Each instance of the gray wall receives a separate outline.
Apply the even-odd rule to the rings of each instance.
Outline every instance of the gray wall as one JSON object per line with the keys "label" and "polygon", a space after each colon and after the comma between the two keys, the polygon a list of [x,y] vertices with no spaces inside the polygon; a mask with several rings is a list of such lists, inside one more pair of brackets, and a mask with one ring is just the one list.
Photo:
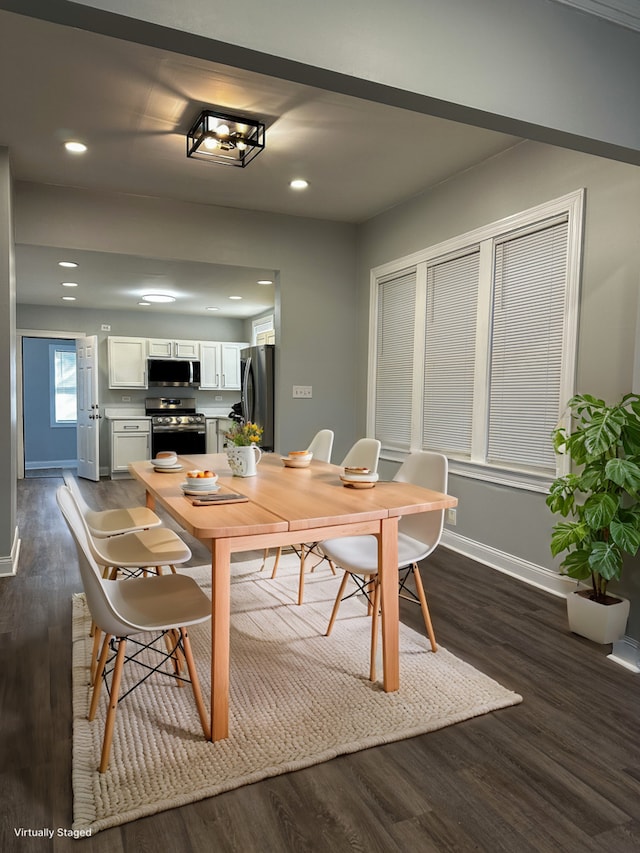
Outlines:
{"label": "gray wall", "polygon": [[0,444],[0,523],[0,574],[11,573],[12,551],[16,537],[17,500],[16,489],[17,466],[16,459],[16,378],[15,293],[15,268],[13,238],[13,191],[8,149],[0,147],[0,391],[4,403],[0,408],[0,435],[4,436]]}
{"label": "gray wall", "polygon": [[[338,223],[151,199],[41,186],[17,182],[15,192],[16,243],[59,246],[154,257],[262,267],[279,270],[277,323],[276,378],[277,431],[276,449],[304,446],[320,427],[332,427],[336,433],[335,452],[343,455],[355,438],[355,411],[352,402],[357,388],[352,339],[355,326],[355,226]],[[55,330],[73,330],[101,336],[100,357],[106,367],[106,333],[99,332],[102,322],[112,325],[111,334],[146,334],[142,322],[151,323],[152,318],[137,312],[76,312],[80,310],[20,308],[18,328],[50,328],[55,318]],[[312,385],[313,399],[292,399],[292,385]],[[244,340],[245,328],[240,324],[229,339]],[[173,334],[171,325],[157,328],[157,334]],[[220,328],[207,319],[203,332]],[[102,403],[118,402],[119,395],[110,399],[107,394]],[[214,247],[209,234],[218,234]]]}
{"label": "gray wall", "polygon": [[[82,0],[72,5],[58,0],[16,0],[0,3],[3,7],[94,30],[334,90],[603,155],[640,162],[640,118],[636,87],[640,76],[640,34],[549,0],[353,0],[326,0],[322,3],[300,4],[299,0],[248,0],[237,6],[218,0],[185,0],[181,3],[159,3],[152,0]],[[124,17],[101,14],[97,10],[108,10]]]}
{"label": "gray wall", "polygon": [[[578,349],[577,392],[590,392],[613,402],[632,387],[640,261],[640,168],[527,141],[364,224],[359,233],[358,315],[366,318],[369,306],[369,271],[373,267],[586,186],[584,252]],[[542,495],[452,475],[450,491],[459,498],[456,533],[549,569],[556,567],[548,549],[552,519]],[[366,330],[363,323],[359,341],[359,430],[364,428],[367,351]],[[629,629],[632,636],[640,638],[640,595],[636,594]],[[621,589],[631,589],[636,579],[629,577]]]}

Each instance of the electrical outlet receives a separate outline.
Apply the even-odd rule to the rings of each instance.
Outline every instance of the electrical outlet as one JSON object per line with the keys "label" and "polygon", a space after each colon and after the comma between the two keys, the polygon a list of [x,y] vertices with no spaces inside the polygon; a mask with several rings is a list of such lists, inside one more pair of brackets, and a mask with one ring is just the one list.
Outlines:
{"label": "electrical outlet", "polygon": [[223,396],[221,395],[216,395],[214,399],[216,400],[214,401],[218,401],[218,402],[223,400]]}
{"label": "electrical outlet", "polygon": [[111,331],[111,325],[109,324],[102,324],[101,327],[101,331],[103,331],[107,332]]}
{"label": "electrical outlet", "polygon": [[131,397],[129,396],[122,396],[122,402],[131,402]]}
{"label": "electrical outlet", "polygon": [[446,523],[452,526],[456,526],[457,520],[457,512],[456,508],[448,508],[446,511]]}
{"label": "electrical outlet", "polygon": [[293,398],[312,398],[312,386],[297,386],[293,385]]}

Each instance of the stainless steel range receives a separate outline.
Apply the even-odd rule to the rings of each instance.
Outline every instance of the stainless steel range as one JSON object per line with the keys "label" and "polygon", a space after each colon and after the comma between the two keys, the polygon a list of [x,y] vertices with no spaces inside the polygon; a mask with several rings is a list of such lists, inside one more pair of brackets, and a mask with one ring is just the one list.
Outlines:
{"label": "stainless steel range", "polygon": [[162,398],[147,398],[145,402],[145,414],[151,417],[151,436],[152,456],[155,457],[160,451],[175,451],[178,455],[200,454],[206,452],[206,429],[205,416],[196,412],[196,399],[191,398],[160,397]]}

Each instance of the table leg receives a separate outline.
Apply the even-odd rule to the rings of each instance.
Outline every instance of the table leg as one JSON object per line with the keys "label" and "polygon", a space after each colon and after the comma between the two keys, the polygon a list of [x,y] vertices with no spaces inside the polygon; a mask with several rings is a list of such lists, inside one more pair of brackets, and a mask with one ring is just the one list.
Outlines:
{"label": "table leg", "polygon": [[155,510],[155,506],[156,502],[155,500],[155,496],[148,491],[146,491],[146,507],[152,510]]}
{"label": "table leg", "polygon": [[214,539],[212,543],[212,612],[211,633],[212,637],[211,660],[211,741],[217,741],[228,737],[229,729],[229,662],[230,640],[230,550],[229,543],[222,539]]}
{"label": "table leg", "polygon": [[397,691],[399,687],[399,606],[398,583],[398,517],[391,517],[381,520],[381,527],[378,539],[378,558],[382,621],[383,688],[387,692]]}

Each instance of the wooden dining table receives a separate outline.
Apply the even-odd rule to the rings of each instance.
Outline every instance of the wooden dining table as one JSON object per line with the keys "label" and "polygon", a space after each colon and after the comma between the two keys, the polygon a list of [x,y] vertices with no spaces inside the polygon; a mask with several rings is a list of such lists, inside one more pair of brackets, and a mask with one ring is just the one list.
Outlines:
{"label": "wooden dining table", "polygon": [[[204,454],[179,457],[182,472],[155,471],[151,461],[130,462],[129,471],[146,489],[147,505],[153,508],[159,503],[181,527],[210,548],[212,557],[211,740],[216,741],[228,737],[229,720],[230,606],[231,602],[230,561],[232,553],[320,541],[335,537],[371,534],[378,538],[379,576],[381,589],[383,689],[387,692],[398,691],[399,684],[398,522],[401,516],[457,506],[457,498],[406,483],[378,481],[373,489],[346,488],[340,478],[344,470],[338,466],[313,460],[307,468],[288,468],[277,454],[263,454],[256,477],[233,477],[224,454]],[[217,474],[221,493],[232,492],[247,498],[244,502],[196,506],[183,492],[184,473],[192,469],[211,470]]]}

